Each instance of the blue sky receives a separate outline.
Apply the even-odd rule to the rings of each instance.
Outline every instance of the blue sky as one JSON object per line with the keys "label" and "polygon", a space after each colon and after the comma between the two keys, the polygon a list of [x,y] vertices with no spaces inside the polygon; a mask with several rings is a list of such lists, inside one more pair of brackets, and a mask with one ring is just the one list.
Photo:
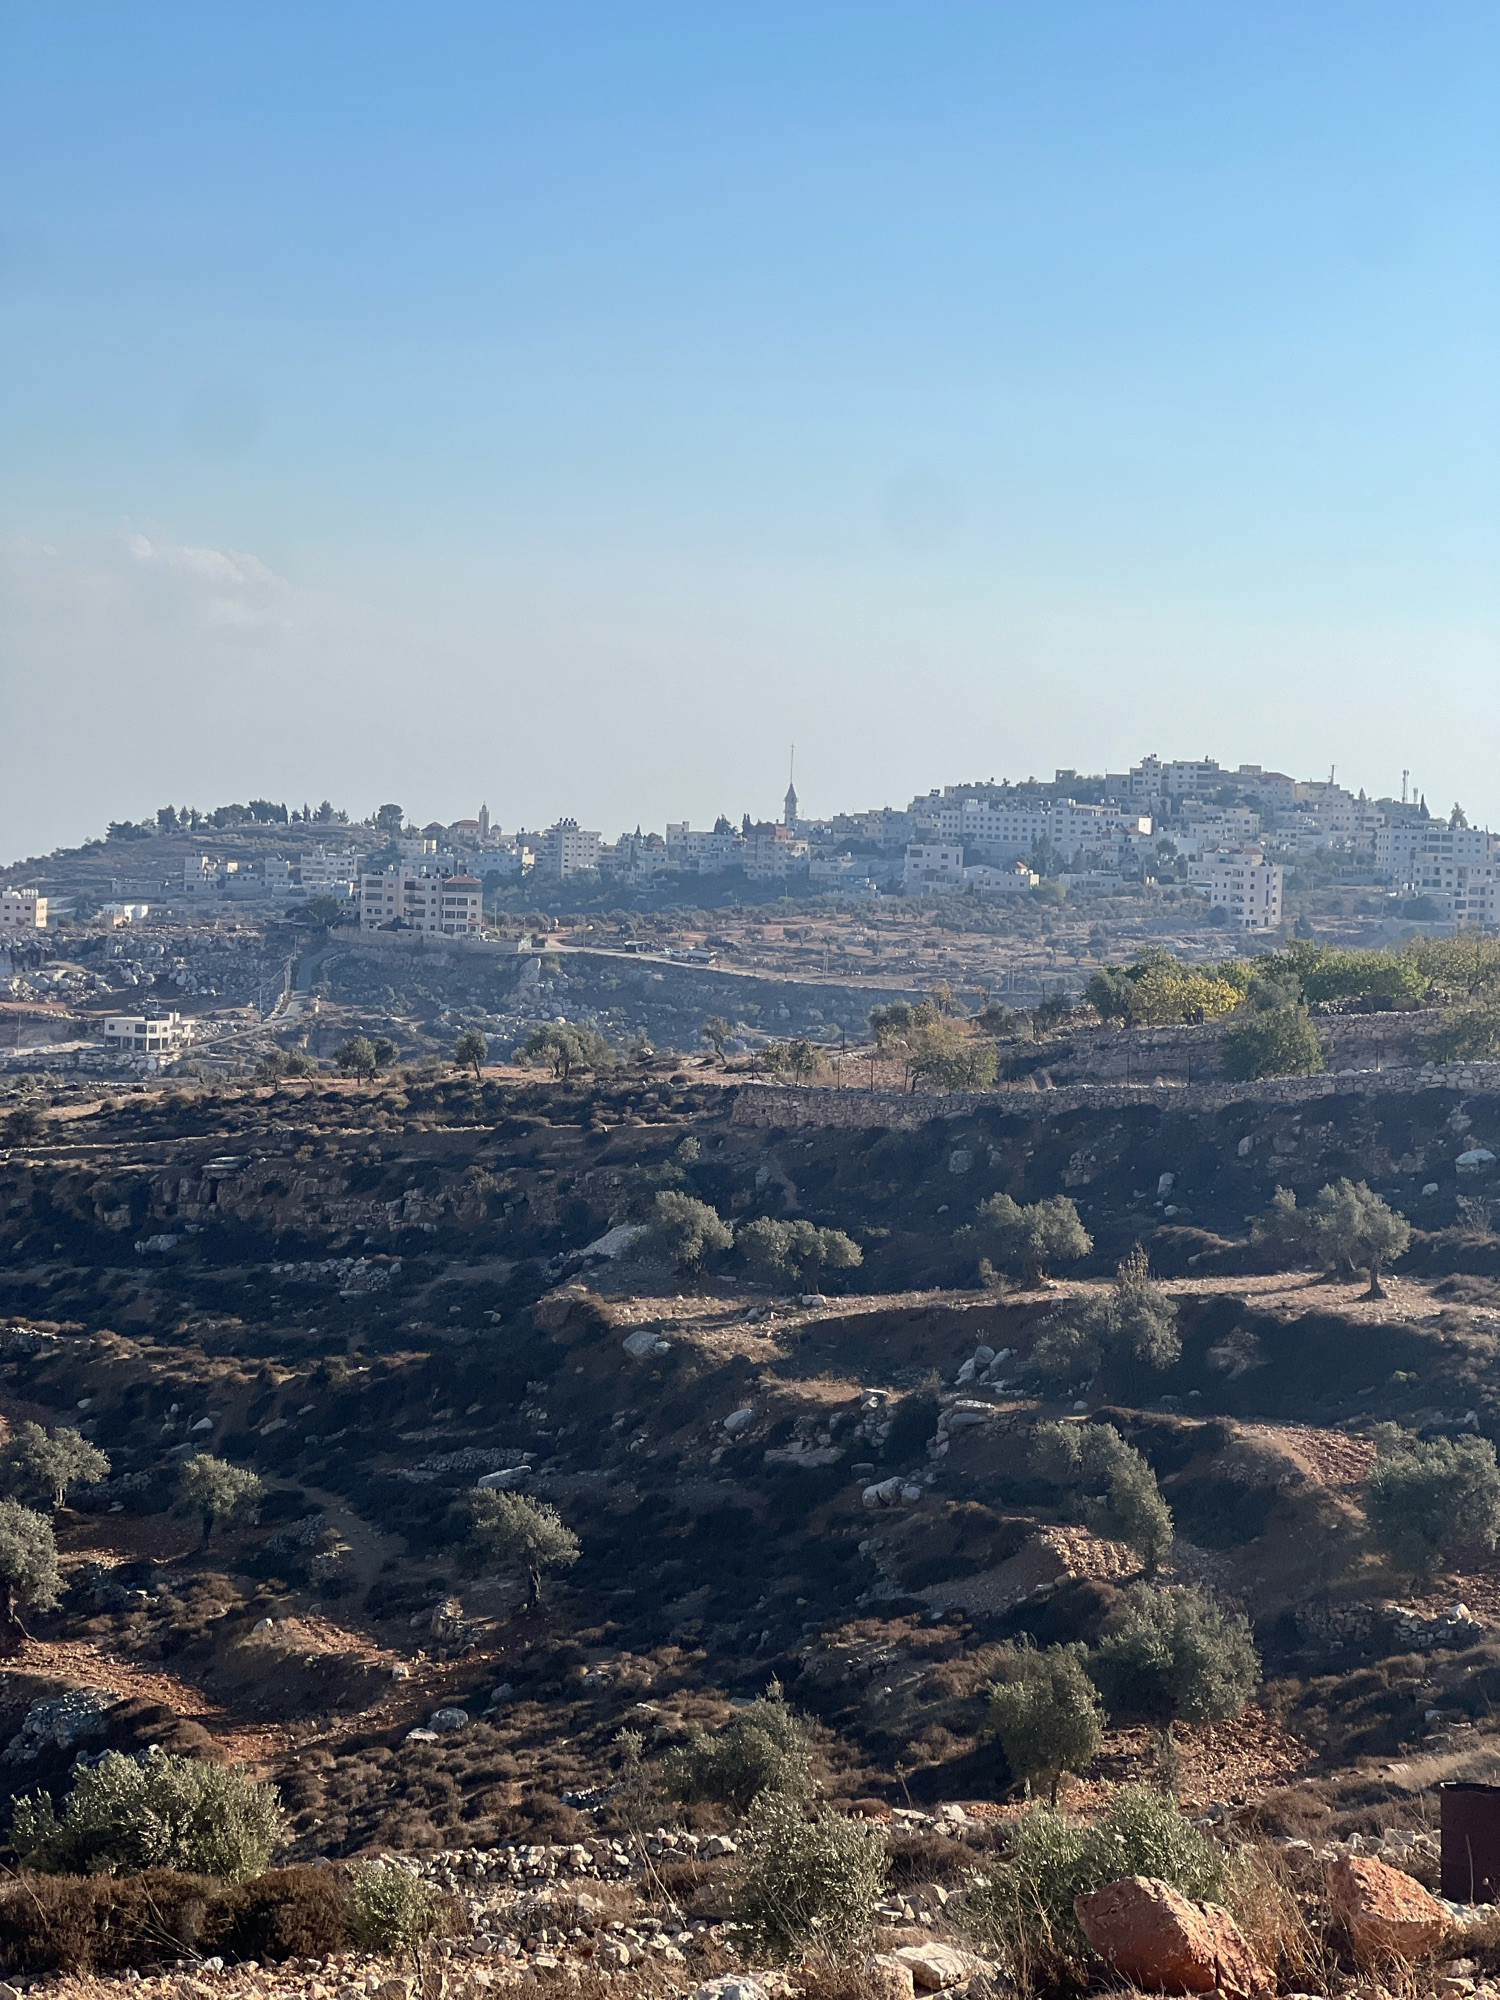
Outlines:
{"label": "blue sky", "polygon": [[359,813],[394,797],[422,818],[490,807],[505,825],[571,812],[602,829],[774,807],[793,737],[807,809],[895,802],[941,781],[1206,752],[1392,789],[1400,775],[1499,824],[1500,431],[1500,15],[1476,4],[906,4],[610,5],[78,4],[0,5],[0,719],[8,739],[44,713],[47,757],[6,761],[0,854],[30,853],[171,800],[330,795]]}

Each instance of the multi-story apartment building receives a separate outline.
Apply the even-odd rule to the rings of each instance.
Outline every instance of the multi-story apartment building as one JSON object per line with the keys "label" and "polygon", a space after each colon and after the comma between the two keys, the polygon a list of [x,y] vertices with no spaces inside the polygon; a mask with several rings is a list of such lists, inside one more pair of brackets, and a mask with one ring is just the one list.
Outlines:
{"label": "multi-story apartment building", "polygon": [[477,878],[468,875],[430,873],[398,864],[377,873],[362,874],[359,879],[360,928],[364,930],[399,928],[430,935],[479,936],[483,919],[483,886]]}
{"label": "multi-story apartment building", "polygon": [[751,824],[741,837],[741,856],[747,878],[753,880],[783,880],[808,863],[809,844],[783,823],[762,823]]}
{"label": "multi-story apartment building", "polygon": [[690,873],[709,874],[721,873],[739,861],[740,838],[727,820],[720,819],[712,831],[693,831],[687,821],[679,823],[668,822],[666,828],[666,845],[669,864],[673,870]]}
{"label": "multi-story apartment building", "polygon": [[1281,866],[1268,862],[1262,850],[1251,848],[1235,853],[1220,852],[1188,864],[1188,883],[1215,907],[1225,909],[1229,924],[1245,932],[1277,931],[1282,923],[1283,873]]}
{"label": "multi-story apartment building", "polygon": [[12,934],[46,929],[48,924],[48,898],[34,888],[7,888],[0,891],[0,934]]}
{"label": "multi-story apartment building", "polygon": [[352,895],[359,871],[357,858],[353,850],[331,851],[318,848],[301,852],[298,865],[300,885],[307,896],[328,896],[346,898]]}
{"label": "multi-story apartment building", "polygon": [[581,829],[576,819],[562,818],[540,835],[536,849],[536,873],[541,876],[562,880],[599,868],[601,837],[600,832]]}
{"label": "multi-story apartment building", "polygon": [[959,842],[974,860],[995,865],[1023,858],[1044,846],[1065,863],[1072,863],[1082,852],[1105,849],[1127,835],[1149,835],[1153,827],[1149,815],[1103,806],[1076,803],[1073,799],[1012,801],[990,797],[941,798],[934,795],[914,801],[907,816],[920,830],[920,842]]}

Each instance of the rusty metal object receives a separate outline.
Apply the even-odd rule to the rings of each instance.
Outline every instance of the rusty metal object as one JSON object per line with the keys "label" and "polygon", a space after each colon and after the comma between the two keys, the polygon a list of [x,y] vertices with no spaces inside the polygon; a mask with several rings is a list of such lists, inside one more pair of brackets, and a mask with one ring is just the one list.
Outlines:
{"label": "rusty metal object", "polygon": [[1500,1900],[1500,1785],[1454,1783],[1440,1786],[1441,1864],[1441,1893],[1447,1900],[1465,1903],[1494,1903]]}

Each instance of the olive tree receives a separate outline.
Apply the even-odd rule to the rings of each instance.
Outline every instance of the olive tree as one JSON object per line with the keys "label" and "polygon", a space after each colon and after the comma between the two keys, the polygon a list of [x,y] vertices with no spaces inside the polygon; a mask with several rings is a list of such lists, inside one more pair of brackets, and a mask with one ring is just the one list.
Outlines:
{"label": "olive tree", "polygon": [[60,1580],[55,1539],[50,1521],[12,1499],[0,1500],[0,1616],[7,1645],[13,1648],[16,1638],[28,1636],[19,1611],[23,1605],[50,1610],[60,1599]]}
{"label": "olive tree", "polygon": [[458,1036],[454,1044],[453,1059],[459,1066],[472,1068],[476,1083],[480,1081],[482,1067],[487,1062],[489,1054],[488,1041],[479,1030],[470,1028]]}
{"label": "olive tree", "polygon": [[22,1424],[0,1450],[0,1464],[6,1483],[30,1495],[49,1496],[54,1509],[62,1506],[70,1486],[95,1483],[109,1475],[110,1458],[71,1427],[58,1427],[49,1434],[41,1425],[29,1421]]}
{"label": "olive tree", "polygon": [[257,1518],[264,1491],[263,1481],[252,1470],[238,1467],[206,1453],[198,1453],[184,1462],[179,1480],[179,1498],[184,1508],[201,1516],[203,1527],[203,1543],[207,1543],[218,1525],[234,1521],[251,1522]]}
{"label": "olive tree", "polygon": [[566,1526],[555,1507],[517,1493],[480,1488],[468,1497],[470,1547],[482,1558],[500,1565],[524,1570],[528,1583],[527,1606],[530,1610],[541,1601],[541,1579],[545,1571],[570,1568],[582,1554],[578,1537]]}
{"label": "olive tree", "polygon": [[684,1271],[696,1271],[710,1253],[729,1249],[734,1241],[733,1231],[712,1206],[678,1190],[658,1191],[642,1248]]}
{"label": "olive tree", "polygon": [[374,1042],[364,1035],[355,1035],[340,1046],[335,1055],[335,1063],[340,1072],[362,1081],[371,1080],[377,1073],[379,1065]]}
{"label": "olive tree", "polygon": [[1377,1460],[1367,1479],[1365,1491],[1366,1517],[1373,1542],[1396,1567],[1421,1576],[1437,1568],[1443,1559],[1475,1546],[1493,1551],[1500,1537],[1500,1476],[1494,1444],[1482,1437],[1419,1439],[1393,1425],[1376,1426]]}
{"label": "olive tree", "polygon": [[1084,1666],[1085,1648],[1058,1644],[1043,1651],[1016,1649],[989,1690],[990,1726],[1003,1751],[1013,1778],[1027,1785],[1044,1781],[1055,1805],[1062,1773],[1085,1771],[1100,1750],[1105,1719],[1098,1693]]}
{"label": "olive tree", "polygon": [[979,1206],[974,1226],[960,1234],[994,1262],[1018,1270],[1028,1287],[1045,1283],[1049,1265],[1079,1260],[1090,1253],[1094,1245],[1073,1201],[1065,1196],[1051,1196],[1032,1204],[1018,1204],[1009,1194],[996,1193]]}
{"label": "olive tree", "polygon": [[1109,1424],[1055,1422],[1040,1424],[1032,1434],[1031,1466],[1040,1476],[1072,1491],[1080,1513],[1097,1532],[1125,1542],[1140,1555],[1149,1575],[1155,1571],[1172,1543],[1173,1520],[1148,1461]]}
{"label": "olive tree", "polygon": [[802,1217],[790,1221],[764,1216],[741,1225],[733,1240],[752,1273],[767,1280],[815,1280],[822,1269],[844,1270],[858,1268],[864,1259],[861,1248],[844,1231],[816,1226]]}
{"label": "olive tree", "polygon": [[1113,1716],[1125,1721],[1202,1722],[1231,1719],[1242,1712],[1260,1679],[1260,1664],[1247,1621],[1196,1587],[1135,1585],[1111,1619],[1090,1662],[1090,1671]]}

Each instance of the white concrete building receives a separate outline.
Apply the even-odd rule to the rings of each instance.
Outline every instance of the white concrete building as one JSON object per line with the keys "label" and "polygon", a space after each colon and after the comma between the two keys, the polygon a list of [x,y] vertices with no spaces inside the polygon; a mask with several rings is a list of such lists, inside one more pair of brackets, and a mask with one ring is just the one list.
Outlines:
{"label": "white concrete building", "polygon": [[104,904],[99,911],[99,921],[113,928],[123,927],[136,922],[144,922],[149,914],[149,905],[143,902],[128,902],[116,901]]}
{"label": "white concrete building", "polygon": [[299,856],[298,867],[300,887],[307,897],[330,896],[341,899],[352,896],[359,872],[357,859],[353,850],[331,851],[320,849],[304,850]]}
{"label": "white concrete building", "polygon": [[1188,864],[1188,884],[1216,907],[1225,909],[1231,926],[1250,933],[1279,930],[1282,921],[1283,869],[1269,862],[1259,849],[1249,849],[1234,853],[1220,853]]}
{"label": "white concrete building", "polygon": [[738,861],[739,836],[724,822],[712,830],[693,831],[688,822],[669,823],[666,828],[666,842],[669,864],[675,870],[688,873],[711,874],[722,873]]}
{"label": "white concrete building", "polygon": [[0,933],[11,934],[47,929],[48,921],[48,899],[34,888],[7,888],[0,891]]}
{"label": "white concrete building", "polygon": [[912,842],[906,850],[903,880],[907,888],[952,888],[962,886],[965,872],[963,843],[956,841],[938,841]]}
{"label": "white concrete building", "polygon": [[964,883],[982,895],[1027,893],[1038,886],[1039,876],[1019,862],[1008,867],[996,867],[985,864],[967,865],[963,872]]}
{"label": "white concrete building", "polygon": [[599,868],[601,840],[600,832],[581,829],[576,820],[564,817],[541,835],[537,849],[536,871],[538,875],[561,880]]}
{"label": "white concrete building", "polygon": [[104,1040],[107,1051],[116,1055],[154,1058],[171,1057],[189,1045],[193,1038],[193,1023],[174,1011],[161,1016],[137,1016],[107,1017],[104,1023]]}

